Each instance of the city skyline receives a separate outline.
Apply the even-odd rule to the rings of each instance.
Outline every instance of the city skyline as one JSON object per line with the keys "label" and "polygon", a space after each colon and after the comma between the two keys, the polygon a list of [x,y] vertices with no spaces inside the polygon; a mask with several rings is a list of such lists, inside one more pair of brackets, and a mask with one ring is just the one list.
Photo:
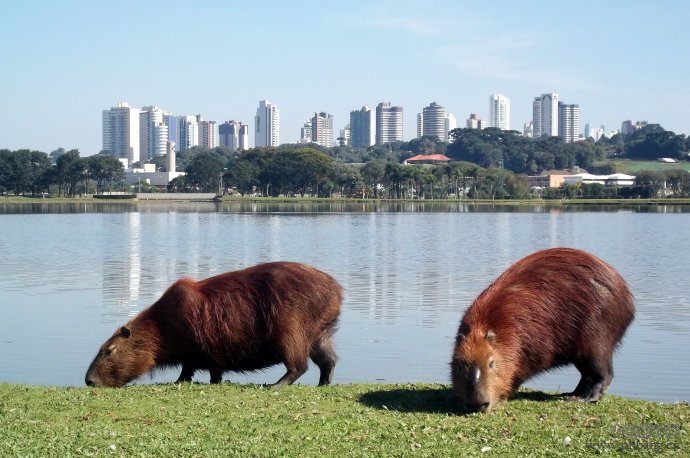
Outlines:
{"label": "city skyline", "polygon": [[[680,57],[690,34],[683,22],[690,7],[677,2],[655,10],[640,2],[628,2],[623,6],[584,1],[575,9],[556,4],[547,10],[537,4],[478,5],[447,1],[425,2],[376,1],[355,5],[311,5],[308,18],[297,3],[270,2],[259,6],[211,1],[191,9],[161,8],[162,2],[102,4],[77,0],[63,5],[37,1],[6,4],[0,54],[7,69],[0,77],[0,87],[5,88],[0,116],[0,148],[50,151],[59,147],[79,149],[84,157],[102,150],[102,110],[124,100],[134,107],[158,106],[180,117],[196,112],[217,123],[235,119],[250,126],[251,143],[255,144],[254,118],[258,100],[268,100],[280,108],[280,143],[298,143],[306,114],[323,111],[333,115],[333,132],[339,132],[348,124],[350,111],[385,101],[404,108],[403,140],[416,137],[416,114],[435,100],[462,123],[474,112],[479,119],[490,120],[486,97],[500,92],[510,99],[510,126],[514,131],[532,120],[532,102],[539,94],[558,93],[561,100],[579,105],[580,132],[586,124],[618,130],[624,120],[653,122],[677,133],[690,133],[690,96],[684,86],[690,75],[690,65]],[[218,58],[227,44],[251,46],[253,51],[238,61]],[[303,44],[315,35],[323,36],[325,52],[310,57],[303,54]],[[581,30],[584,23],[588,32],[576,36],[563,30]],[[103,30],[118,29],[117,39]],[[142,46],[144,35],[154,46]],[[39,121],[37,111],[49,114]],[[214,22],[209,21],[207,12],[212,10]],[[175,57],[194,56],[184,62]]]}

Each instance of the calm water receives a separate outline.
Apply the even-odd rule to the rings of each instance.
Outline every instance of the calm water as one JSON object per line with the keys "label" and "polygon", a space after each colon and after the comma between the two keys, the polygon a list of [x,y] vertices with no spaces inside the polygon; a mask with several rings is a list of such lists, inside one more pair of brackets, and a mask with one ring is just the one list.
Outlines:
{"label": "calm water", "polygon": [[[85,370],[100,344],[120,325],[152,303],[178,276],[201,278],[271,260],[299,260],[331,273],[347,290],[337,339],[338,360],[334,382],[449,382],[448,363],[460,316],[476,295],[513,262],[535,250],[556,246],[570,246],[588,250],[616,267],[628,281],[636,297],[638,314],[613,362],[617,373],[609,392],[630,397],[671,402],[690,399],[690,255],[687,251],[687,231],[690,226],[690,208],[677,206],[643,207],[590,207],[551,209],[544,207],[476,207],[457,204],[386,204],[365,206],[358,204],[154,204],[0,206],[0,382],[82,386]],[[579,379],[575,369],[562,369],[532,380],[526,385],[542,389],[570,391]],[[224,378],[242,382],[274,382],[283,372],[283,366],[246,376],[227,373]],[[318,371],[313,366],[298,382],[316,384]],[[154,381],[173,381],[178,373],[162,373]]]}

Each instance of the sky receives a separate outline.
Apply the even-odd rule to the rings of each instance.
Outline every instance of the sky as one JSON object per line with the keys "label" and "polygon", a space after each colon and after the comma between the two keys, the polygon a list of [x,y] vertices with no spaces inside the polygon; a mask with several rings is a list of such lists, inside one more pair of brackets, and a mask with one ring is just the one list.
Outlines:
{"label": "sky", "polygon": [[531,120],[532,100],[542,93],[557,92],[562,102],[579,104],[581,124],[618,129],[623,120],[645,120],[680,134],[690,134],[690,26],[690,1],[597,0],[520,2],[504,0],[487,2],[451,0],[379,0],[336,2],[290,1],[129,1],[48,1],[24,0],[4,3],[0,17],[0,149],[32,149],[49,152],[59,147],[79,150],[84,157],[102,150],[102,111],[126,100],[133,107],[156,105],[179,116],[200,114],[208,121],[238,120],[253,127],[259,100],[267,99],[280,109],[280,143],[298,142],[300,126],[317,111],[333,114],[335,135],[349,120],[349,111],[386,102],[404,107],[404,140],[416,136],[416,115],[434,100],[455,115],[461,128],[471,112],[488,120],[489,95],[501,92],[511,102],[511,128],[522,131],[523,123]]}

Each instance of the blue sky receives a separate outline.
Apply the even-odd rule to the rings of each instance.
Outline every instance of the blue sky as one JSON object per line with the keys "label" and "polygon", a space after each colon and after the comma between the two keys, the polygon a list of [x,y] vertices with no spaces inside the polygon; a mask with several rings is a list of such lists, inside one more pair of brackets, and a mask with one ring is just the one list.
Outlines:
{"label": "blue sky", "polygon": [[345,126],[351,110],[388,101],[404,107],[404,138],[414,138],[416,114],[434,100],[456,116],[461,126],[471,112],[488,119],[488,95],[499,92],[511,99],[511,128],[518,129],[531,118],[531,100],[543,92],[558,92],[562,101],[581,105],[581,124],[619,128],[623,119],[647,120],[679,133],[690,134],[690,26],[690,3],[683,1],[492,1],[368,1],[364,2],[246,1],[28,1],[3,3],[0,25],[0,148],[30,148],[48,152],[58,147],[79,149],[84,157],[101,150],[101,111],[123,100],[134,106],[157,105],[178,115],[197,114],[220,123],[233,118],[252,125],[258,101],[265,98],[279,106],[281,119],[281,142],[297,142],[301,125],[316,111],[332,112],[336,130]]}

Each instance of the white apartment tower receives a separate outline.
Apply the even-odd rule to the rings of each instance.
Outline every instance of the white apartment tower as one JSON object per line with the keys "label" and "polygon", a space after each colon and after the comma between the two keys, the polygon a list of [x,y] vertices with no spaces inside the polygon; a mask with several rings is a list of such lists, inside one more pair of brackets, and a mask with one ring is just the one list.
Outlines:
{"label": "white apartment tower", "polygon": [[456,117],[452,114],[448,112],[445,118],[445,124],[446,142],[450,142],[451,140],[450,136],[450,132],[457,127],[457,121]]}
{"label": "white apartment tower", "polygon": [[324,147],[329,148],[334,146],[333,125],[333,117],[330,113],[321,112],[319,113],[315,113],[311,120],[312,132],[312,141]]}
{"label": "white apartment tower", "polygon": [[368,106],[364,106],[359,110],[350,111],[350,145],[355,148],[366,148],[375,144],[376,142],[376,125],[373,111]]}
{"label": "white apartment tower", "polygon": [[307,119],[303,126],[300,130],[300,143],[306,144],[308,143],[312,143],[312,121],[311,119]]}
{"label": "white apartment tower", "polygon": [[498,94],[493,94],[489,99],[489,127],[498,128],[502,130],[510,130],[510,100],[500,93]]}
{"label": "white apartment tower", "polygon": [[348,124],[346,124],[344,128],[340,130],[340,134],[338,139],[337,139],[339,143],[339,146],[347,146],[351,144],[351,126],[349,122]]}
{"label": "white apartment tower", "polygon": [[170,114],[156,106],[147,106],[141,108],[139,129],[140,135],[140,160],[149,160],[167,154],[168,127],[163,117]]}
{"label": "white apartment tower", "polygon": [[534,138],[539,138],[543,136],[558,136],[558,106],[559,96],[555,93],[547,93],[535,98],[533,105],[533,132]]}
{"label": "white apartment tower", "polygon": [[275,147],[279,146],[279,111],[277,107],[266,100],[261,100],[255,116],[255,146],[260,147]]}
{"label": "white apartment tower", "polygon": [[403,140],[403,108],[399,106],[392,106],[390,102],[382,102],[377,105],[376,112],[376,144],[383,144],[401,141]]}
{"label": "white apartment tower", "polygon": [[128,160],[128,166],[140,160],[140,110],[129,106],[128,102],[118,102],[117,106],[107,110],[103,110],[102,115],[103,149],[110,152],[114,156]]}
{"label": "white apartment tower", "polygon": [[558,108],[558,135],[567,143],[575,142],[579,140],[580,126],[580,113],[579,105],[575,104],[566,104],[559,101]]}
{"label": "white apartment tower", "polygon": [[422,135],[437,138],[441,141],[447,142],[447,137],[446,122],[445,120],[447,113],[444,107],[433,101],[429,106],[423,108],[422,115]]}

